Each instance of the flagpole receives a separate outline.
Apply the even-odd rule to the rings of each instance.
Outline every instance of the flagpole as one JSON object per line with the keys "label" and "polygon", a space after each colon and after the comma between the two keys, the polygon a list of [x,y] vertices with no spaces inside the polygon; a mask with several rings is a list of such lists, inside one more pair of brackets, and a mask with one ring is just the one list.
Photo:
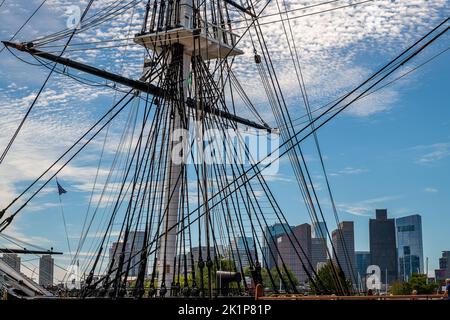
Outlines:
{"label": "flagpole", "polygon": [[65,230],[67,243],[69,252],[70,260],[72,260],[72,256],[70,244],[67,227],[64,211],[62,201],[61,195],[66,192],[61,186],[59,183],[57,176],[56,179],[58,190],[58,196],[60,205],[60,209],[63,221],[64,227]]}

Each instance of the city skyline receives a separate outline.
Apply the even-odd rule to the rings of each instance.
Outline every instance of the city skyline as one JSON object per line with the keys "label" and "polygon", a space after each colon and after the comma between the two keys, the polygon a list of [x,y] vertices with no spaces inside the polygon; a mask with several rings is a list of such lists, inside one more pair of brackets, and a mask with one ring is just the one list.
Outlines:
{"label": "city skyline", "polygon": [[[312,224],[306,223],[295,226],[285,226],[286,230],[291,230],[297,239],[287,237],[282,225],[278,224],[268,226],[274,235],[275,243],[271,248],[277,258],[273,262],[269,269],[273,268],[276,264],[280,266],[284,263],[303,284],[307,279],[306,272],[312,273],[312,267],[317,273],[320,266],[330,260],[328,253],[334,251],[327,245],[331,242],[319,237],[318,228],[325,229],[322,222]],[[397,267],[395,275],[387,282],[391,283],[397,278],[405,282],[412,273],[424,273],[424,257],[422,249],[421,216],[416,214],[388,220],[388,211],[384,209],[375,209],[375,221],[390,223],[395,222],[395,246],[397,254],[396,259]],[[370,264],[380,265],[374,260],[372,250],[355,250],[356,244],[353,226],[353,221],[341,221],[340,228],[332,231],[332,241],[336,247],[337,256],[347,277],[351,278],[355,285],[365,288],[365,271]],[[225,258],[239,255],[237,266],[239,271],[241,262],[243,268],[251,266],[247,253],[249,249],[253,263],[256,255],[254,250],[255,244],[252,237],[244,237],[239,236],[231,241],[231,251],[226,245],[219,248],[211,248],[211,252],[216,253]],[[54,269],[52,256],[43,255],[40,260],[38,272],[39,281],[48,285],[53,277]],[[443,256],[439,258],[439,269],[429,269],[428,276],[441,280],[450,275],[450,266],[447,262],[450,252],[443,250]],[[131,245],[134,241],[133,255],[138,254],[143,243],[143,232],[137,231],[129,235],[129,241],[125,249],[125,260],[131,256]],[[18,272],[28,271],[20,269],[21,255],[4,253],[0,259]],[[111,243],[109,250],[109,264],[115,256],[114,267],[116,267],[123,247],[123,240]],[[199,247],[192,246],[193,255],[195,263],[199,257]],[[139,267],[138,265],[131,269],[129,276],[136,277]],[[409,267],[405,267],[404,255],[417,257],[417,259],[407,260]],[[295,244],[296,248],[293,252],[290,248],[298,239],[301,249]],[[266,259],[270,257],[269,251],[262,247],[261,253],[269,254]],[[188,258],[188,272],[192,271],[190,258]],[[206,247],[202,246],[204,260],[207,253]],[[354,258],[347,262],[346,255],[351,256],[353,251]],[[151,268],[148,263],[146,272],[151,272]],[[264,243],[264,235],[261,235],[260,243]],[[382,270],[382,281],[383,285],[385,276]],[[332,260],[337,263],[335,257],[331,254]],[[138,262],[136,256],[131,263]],[[346,240],[342,243],[341,233]],[[383,239],[390,239],[384,233]],[[304,271],[303,263],[309,269]],[[299,261],[299,254],[303,260]],[[350,246],[344,249],[343,245]],[[370,229],[371,219],[368,224]],[[349,268],[352,263],[354,268]],[[383,246],[381,250],[387,250]],[[186,253],[190,252],[188,247]],[[43,269],[41,273],[41,264]]]}

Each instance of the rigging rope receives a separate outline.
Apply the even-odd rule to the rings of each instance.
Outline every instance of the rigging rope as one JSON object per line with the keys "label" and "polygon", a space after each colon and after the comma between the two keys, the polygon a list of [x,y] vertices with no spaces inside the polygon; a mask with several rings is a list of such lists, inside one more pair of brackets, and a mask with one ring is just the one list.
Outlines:
{"label": "rigging rope", "polygon": [[[36,95],[23,118],[21,121],[0,157],[0,165],[2,164],[5,158],[19,133],[28,117],[33,109],[39,98],[45,88],[51,77],[58,64],[55,61],[53,68],[47,76],[43,84]],[[60,57],[63,55],[69,44],[76,32],[76,28],[72,33],[65,45],[59,56]],[[80,19],[80,24],[88,12],[94,0],[90,0],[82,15]]]}
{"label": "rigging rope", "polygon": [[[9,41],[13,41],[16,37],[28,23],[37,13],[40,9],[46,2],[48,0],[43,0],[40,4],[27,19],[19,28],[9,40]],[[4,46],[1,50],[0,48],[0,53],[3,52],[4,49],[8,47]],[[6,1],[4,0],[2,4]],[[1,4],[0,6],[1,8]]]}
{"label": "rigging rope", "polygon": [[66,220],[61,196],[62,194],[59,189],[60,187],[57,176],[55,177],[58,189],[58,195],[60,207],[61,214],[63,222],[64,229],[66,237],[67,245],[70,259],[72,260],[72,251],[71,249],[69,235]]}
{"label": "rigging rope", "polygon": [[[316,131],[322,127],[323,125],[327,123],[337,115],[347,108],[360,96],[372,88],[385,79],[403,65],[427,47],[446,32],[448,31],[449,27],[446,28],[446,29],[440,32],[435,36],[417,49],[401,60],[397,66],[393,68],[383,75],[371,85],[345,105],[339,108],[332,116],[325,120],[319,125],[315,127]],[[411,50],[411,47],[403,53],[382,68],[354,90],[355,91],[362,86],[375,77],[380,74],[407,52]],[[208,201],[212,201],[219,195],[221,195],[221,199],[218,203],[228,198],[230,194],[223,195],[224,190],[223,189],[210,197]],[[235,185],[239,179],[261,164],[262,160],[261,160],[243,173],[231,184]],[[190,223],[194,223],[200,219],[205,213],[198,213],[198,217],[193,219]],[[311,131],[295,143],[300,143],[312,134]],[[200,211],[202,204],[198,208],[190,212],[188,216]],[[241,183],[232,191],[234,192],[244,185],[246,182]],[[155,235],[155,240],[148,245],[152,245],[152,243],[164,235]],[[283,156],[290,150],[288,149],[281,153],[278,158]],[[248,178],[252,179],[259,174],[257,172]],[[180,222],[177,223],[169,229],[177,228]],[[309,125],[298,132],[297,135],[304,131]],[[417,43],[422,41],[427,37],[422,37]],[[211,209],[218,204],[216,203],[209,208]],[[263,169],[271,164],[263,166]],[[448,19],[444,21],[444,23],[449,20]],[[231,185],[226,186],[230,187]]]}

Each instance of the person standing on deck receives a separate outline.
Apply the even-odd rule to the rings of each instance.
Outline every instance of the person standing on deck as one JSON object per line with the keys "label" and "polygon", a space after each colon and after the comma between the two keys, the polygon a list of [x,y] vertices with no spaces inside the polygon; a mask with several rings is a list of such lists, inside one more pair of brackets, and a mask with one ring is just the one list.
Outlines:
{"label": "person standing on deck", "polygon": [[445,300],[450,300],[450,278],[447,278],[446,280],[446,284],[444,296],[447,299]]}

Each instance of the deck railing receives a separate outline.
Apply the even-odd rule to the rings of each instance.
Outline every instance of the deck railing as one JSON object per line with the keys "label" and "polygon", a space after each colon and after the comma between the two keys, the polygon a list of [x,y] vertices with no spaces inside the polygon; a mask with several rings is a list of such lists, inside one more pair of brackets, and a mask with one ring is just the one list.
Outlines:
{"label": "deck railing", "polygon": [[362,300],[442,300],[446,298],[442,294],[412,295],[369,295],[371,296],[363,295],[348,296],[326,295],[312,295],[290,294],[276,294],[264,295],[264,289],[258,285],[255,291],[255,300],[303,300],[307,301],[318,300],[355,300],[353,301]]}
{"label": "deck railing", "polygon": [[210,22],[201,21],[201,34],[205,35],[208,38],[217,40],[219,43],[223,43],[232,46],[235,44],[238,38],[238,35],[232,32],[227,28],[223,28],[223,27],[216,24],[214,24]]}

